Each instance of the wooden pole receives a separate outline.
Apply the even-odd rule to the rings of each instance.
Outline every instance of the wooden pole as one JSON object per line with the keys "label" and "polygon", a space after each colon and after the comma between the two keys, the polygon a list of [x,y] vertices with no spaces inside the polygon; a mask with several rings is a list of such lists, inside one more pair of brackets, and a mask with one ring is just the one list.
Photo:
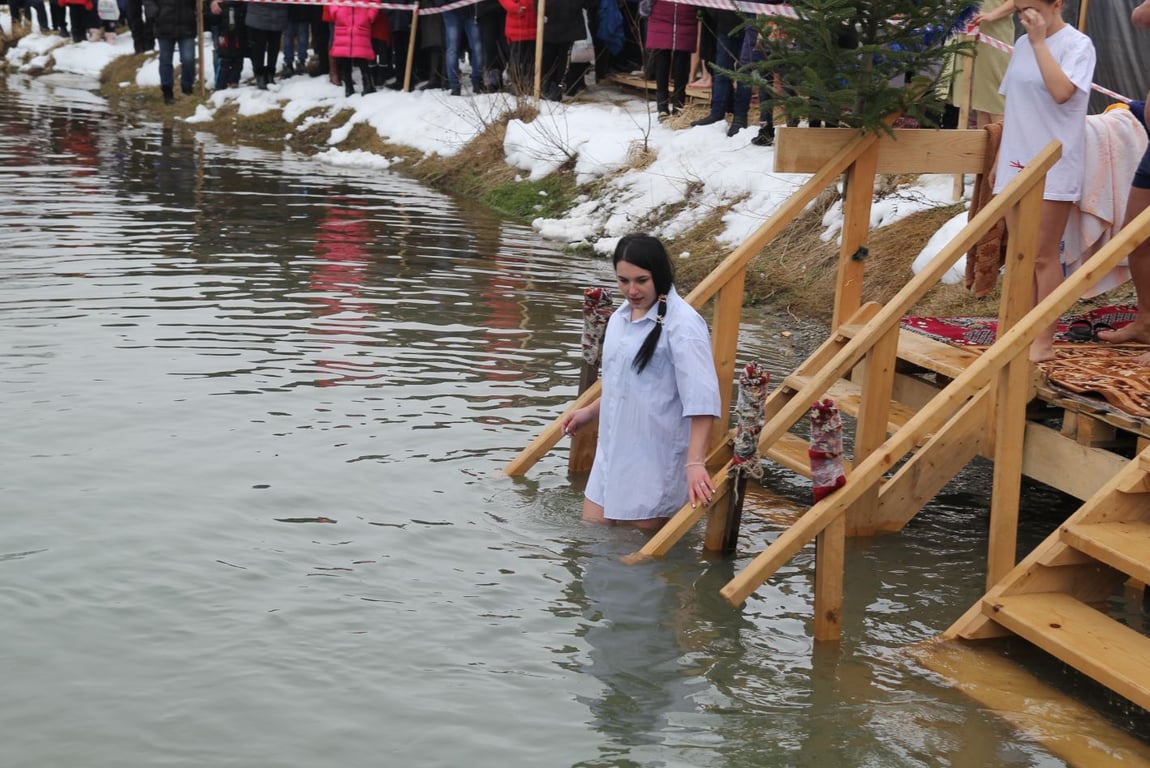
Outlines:
{"label": "wooden pole", "polygon": [[1089,0],[1081,0],[1079,11],[1077,29],[1082,32],[1086,33],[1086,28],[1088,13]]}
{"label": "wooden pole", "polygon": [[[955,78],[955,91],[958,97],[958,129],[964,129],[968,127],[970,115],[970,106],[972,99],[974,66],[977,53],[976,45],[968,62],[964,56],[955,53],[954,64],[956,69]],[[961,201],[965,186],[965,174],[955,174],[953,193],[954,202]],[[964,35],[961,39],[965,42],[974,39],[969,35]]]}
{"label": "wooden pole", "polygon": [[536,42],[534,64],[534,79],[533,96],[537,102],[541,97],[542,60],[542,56],[544,41],[544,30],[546,14],[546,0],[538,0],[537,13],[536,36]]}
{"label": "wooden pole", "polygon": [[417,36],[419,13],[419,6],[418,1],[413,8],[405,66],[404,83],[403,87],[405,92],[411,92],[412,86],[412,76],[414,56],[417,45]]}
{"label": "wooden pole", "polygon": [[206,97],[207,93],[207,88],[205,75],[204,54],[204,34],[205,30],[203,2],[197,2],[197,39],[198,43],[197,72],[200,88],[201,97]]}

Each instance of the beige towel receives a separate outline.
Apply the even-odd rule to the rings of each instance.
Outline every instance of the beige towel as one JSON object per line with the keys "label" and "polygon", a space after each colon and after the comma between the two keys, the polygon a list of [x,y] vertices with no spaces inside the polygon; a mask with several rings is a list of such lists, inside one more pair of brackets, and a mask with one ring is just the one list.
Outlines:
{"label": "beige towel", "polygon": [[[1087,117],[1083,184],[1080,200],[1072,210],[1063,239],[1062,261],[1066,275],[1072,274],[1119,231],[1123,223],[1131,181],[1150,140],[1142,123],[1127,109],[1114,109],[1104,113]],[[1123,261],[1083,297],[1088,298],[1116,287],[1129,279],[1129,269]]]}

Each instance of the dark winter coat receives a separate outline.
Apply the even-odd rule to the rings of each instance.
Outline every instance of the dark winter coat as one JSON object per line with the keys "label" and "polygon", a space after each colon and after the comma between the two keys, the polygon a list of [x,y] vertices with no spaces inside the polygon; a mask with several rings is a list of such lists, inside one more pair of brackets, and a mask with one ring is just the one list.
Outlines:
{"label": "dark winter coat", "polygon": [[646,48],[650,50],[668,50],[694,52],[696,48],[698,27],[697,11],[694,6],[669,0],[653,0],[650,16],[647,23]]}
{"label": "dark winter coat", "polygon": [[548,44],[561,43],[572,43],[586,39],[587,35],[586,25],[583,13],[584,3],[580,0],[547,0],[545,8],[544,35],[544,43]]}
{"label": "dark winter coat", "polygon": [[146,17],[153,22],[155,38],[176,39],[195,37],[197,33],[197,0],[145,0],[144,7]]}
{"label": "dark winter coat", "polygon": [[217,55],[222,59],[236,60],[245,58],[248,54],[245,23],[246,2],[226,1],[221,3],[221,15],[208,17],[205,22],[214,30],[213,34],[217,48]]}
{"label": "dark winter coat", "polygon": [[247,26],[252,29],[277,32],[286,30],[288,18],[288,6],[274,3],[258,2],[250,2],[248,6],[246,20]]}

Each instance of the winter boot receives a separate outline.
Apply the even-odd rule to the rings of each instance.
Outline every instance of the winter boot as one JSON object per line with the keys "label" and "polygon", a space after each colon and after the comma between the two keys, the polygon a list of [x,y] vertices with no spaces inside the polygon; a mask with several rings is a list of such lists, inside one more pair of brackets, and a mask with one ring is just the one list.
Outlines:
{"label": "winter boot", "polygon": [[728,129],[727,134],[728,137],[733,137],[739,133],[743,129],[747,127],[747,116],[734,116]]}
{"label": "winter boot", "polygon": [[757,135],[751,139],[751,143],[757,146],[768,147],[773,146],[775,136],[773,126],[762,124],[759,128]]}
{"label": "winter boot", "polygon": [[173,88],[170,86],[162,86],[163,101],[166,105],[170,105],[174,103],[174,97]]}
{"label": "winter boot", "polygon": [[700,119],[696,120],[691,123],[691,127],[697,127],[710,125],[724,120],[724,114],[717,114],[713,112]]}

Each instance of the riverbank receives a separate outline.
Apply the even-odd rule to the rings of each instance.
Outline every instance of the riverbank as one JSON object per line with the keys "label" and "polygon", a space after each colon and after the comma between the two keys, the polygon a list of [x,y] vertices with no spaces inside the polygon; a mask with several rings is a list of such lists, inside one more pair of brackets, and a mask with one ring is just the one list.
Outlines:
{"label": "riverbank", "polygon": [[[324,77],[298,76],[280,80],[265,91],[256,90],[247,71],[241,87],[162,102],[156,54],[133,54],[130,36],[122,35],[113,43],[71,43],[57,36],[30,34],[12,42],[3,57],[8,72],[34,77],[59,71],[99,78],[99,93],[118,111],[153,119],[182,121],[232,142],[256,143],[313,155],[322,162],[397,170],[447,192],[481,201],[504,214],[524,219],[542,236],[573,249],[609,254],[619,236],[640,229],[663,237],[680,258],[678,282],[688,290],[772,214],[807,177],[773,172],[774,148],[751,145],[754,128],[727,138],[725,125],[689,128],[705,108],[694,106],[667,123],[657,122],[653,104],[640,94],[599,83],[564,103],[519,99],[507,93],[457,97],[435,90],[406,93],[388,90],[350,97]],[[880,178],[873,212],[866,300],[885,301],[912,276],[912,265],[936,252],[946,240],[931,236],[961,227],[966,203],[953,201],[953,176]],[[747,302],[767,302],[800,316],[826,319],[831,305],[827,293],[835,271],[842,206],[832,190],[754,260],[748,272]],[[995,299],[974,300],[960,287],[961,263],[919,308],[930,314],[995,314]]]}

